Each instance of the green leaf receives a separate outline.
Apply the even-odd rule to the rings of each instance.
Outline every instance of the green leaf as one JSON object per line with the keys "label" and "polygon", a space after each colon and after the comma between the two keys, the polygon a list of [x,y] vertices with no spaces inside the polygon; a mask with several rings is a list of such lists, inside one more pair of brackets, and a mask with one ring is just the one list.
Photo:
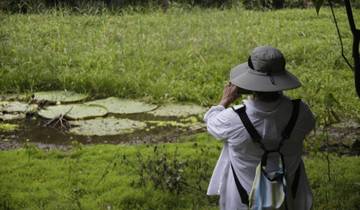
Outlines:
{"label": "green leaf", "polygon": [[148,104],[145,103],[140,101],[127,99],[122,99],[114,97],[109,98],[88,102],[85,104],[105,106],[104,107],[110,112],[108,113],[123,114],[140,113],[144,112],[148,112],[153,110],[158,107],[156,105]]}
{"label": "green leaf", "polygon": [[24,113],[8,113],[4,114],[0,112],[0,119],[1,121],[5,121],[20,120],[25,118],[26,117]]}
{"label": "green leaf", "polygon": [[127,119],[121,119],[110,117],[112,118],[99,118],[87,120],[69,121],[73,127],[68,131],[71,133],[76,135],[93,136],[100,136],[117,135],[131,133],[138,129],[142,129],[146,127],[146,123],[138,121]]}
{"label": "green leaf", "polygon": [[54,103],[60,102],[63,103],[76,102],[84,100],[89,96],[86,94],[81,94],[70,91],[46,91],[44,92],[38,92],[34,93],[34,99],[37,101],[48,101]]}
{"label": "green leaf", "polygon": [[72,119],[81,119],[97,117],[103,116],[107,114],[108,112],[105,107],[93,105],[77,104],[69,104],[67,105],[60,105],[50,106],[46,108],[41,110],[38,112],[39,116],[40,116],[47,119],[52,119],[57,117],[61,115],[65,115],[67,118]]}
{"label": "green leaf", "polygon": [[30,106],[26,103],[15,101],[0,101],[0,112],[5,112],[9,113],[18,112],[26,112],[29,108]]}

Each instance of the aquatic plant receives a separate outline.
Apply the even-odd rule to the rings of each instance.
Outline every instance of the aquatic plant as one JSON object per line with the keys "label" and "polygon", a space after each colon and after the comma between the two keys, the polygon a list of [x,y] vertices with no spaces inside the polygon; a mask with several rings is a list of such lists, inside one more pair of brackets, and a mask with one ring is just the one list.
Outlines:
{"label": "aquatic plant", "polygon": [[66,118],[74,120],[79,119],[92,118],[96,117],[105,116],[108,112],[104,107],[100,106],[93,105],[77,104],[70,104],[66,105],[61,105],[49,106],[39,111],[38,114],[40,116],[47,119],[53,119],[58,117],[63,114]]}
{"label": "aquatic plant", "polygon": [[0,131],[3,132],[11,132],[16,130],[20,127],[19,126],[18,124],[6,123],[0,123]]}
{"label": "aquatic plant", "polygon": [[142,129],[146,127],[146,125],[144,122],[136,121],[128,119],[122,119],[112,117],[108,118],[100,118],[85,120],[70,121],[71,128],[68,132],[79,135],[92,136],[97,136],[116,135],[130,133],[138,129]]}
{"label": "aquatic plant", "polygon": [[122,114],[127,114],[138,113],[147,112],[157,108],[157,105],[149,104],[146,103],[141,101],[135,100],[126,99],[122,99],[115,97],[109,97],[109,98],[97,100],[95,101],[86,102],[85,104],[94,105],[99,105],[105,107],[108,111],[109,113]]}
{"label": "aquatic plant", "polygon": [[36,92],[33,94],[33,98],[34,100],[39,102],[42,101],[47,101],[53,103],[65,103],[76,102],[84,100],[89,97],[88,96],[87,94],[83,94],[77,93],[70,91],[44,91],[40,92]]}

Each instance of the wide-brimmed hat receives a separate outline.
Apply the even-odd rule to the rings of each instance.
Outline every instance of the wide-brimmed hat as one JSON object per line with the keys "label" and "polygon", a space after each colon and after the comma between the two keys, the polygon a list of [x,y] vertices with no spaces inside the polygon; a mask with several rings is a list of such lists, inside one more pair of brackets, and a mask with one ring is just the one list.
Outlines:
{"label": "wide-brimmed hat", "polygon": [[292,74],[285,69],[286,62],[284,57],[280,50],[277,49],[270,46],[262,46],[254,49],[249,57],[247,62],[241,64],[233,68],[230,73],[230,82],[235,85],[239,87],[244,90],[241,92],[249,92],[253,91],[258,92],[273,92],[292,89],[298,88],[302,85],[297,78]]}

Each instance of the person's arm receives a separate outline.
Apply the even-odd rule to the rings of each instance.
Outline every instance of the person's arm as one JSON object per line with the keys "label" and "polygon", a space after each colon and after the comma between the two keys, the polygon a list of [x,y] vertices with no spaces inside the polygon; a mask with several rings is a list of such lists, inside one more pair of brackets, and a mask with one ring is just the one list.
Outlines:
{"label": "person's arm", "polygon": [[239,88],[236,86],[230,83],[229,84],[225,86],[223,91],[223,95],[219,104],[220,105],[226,108],[240,96]]}
{"label": "person's arm", "polygon": [[316,122],[315,118],[313,114],[308,105],[303,102],[301,104],[301,112],[299,121],[298,129],[302,131],[305,135],[306,136],[315,128]]}
{"label": "person's arm", "polygon": [[232,109],[226,109],[229,105],[239,97],[238,87],[231,84],[229,84],[224,87],[223,95],[218,105],[211,107],[205,115],[204,118],[205,124],[206,122],[208,132],[216,138],[219,139],[226,139],[233,134],[234,130],[233,121],[234,123],[234,115]]}

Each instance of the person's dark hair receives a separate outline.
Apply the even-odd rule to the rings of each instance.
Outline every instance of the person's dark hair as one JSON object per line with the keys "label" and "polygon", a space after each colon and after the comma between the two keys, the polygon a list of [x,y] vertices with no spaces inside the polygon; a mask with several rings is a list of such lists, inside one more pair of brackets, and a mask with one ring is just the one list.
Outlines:
{"label": "person's dark hair", "polygon": [[281,90],[280,92],[253,92],[253,97],[256,99],[267,102],[275,101],[279,99],[282,95],[282,94]]}

